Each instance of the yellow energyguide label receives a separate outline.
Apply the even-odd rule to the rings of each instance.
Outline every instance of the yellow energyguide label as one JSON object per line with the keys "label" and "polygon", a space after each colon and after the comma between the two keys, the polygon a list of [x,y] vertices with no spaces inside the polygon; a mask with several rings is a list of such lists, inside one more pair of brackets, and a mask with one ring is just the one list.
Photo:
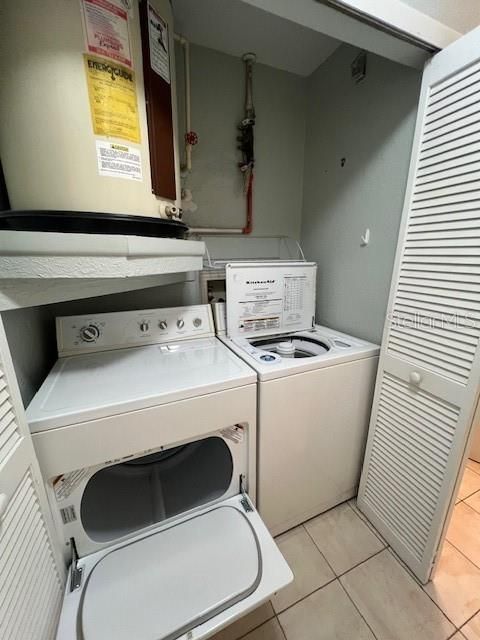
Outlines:
{"label": "yellow energyguide label", "polygon": [[129,68],[108,59],[84,53],[84,58],[93,128],[95,134],[119,138],[138,143],[140,142],[140,129],[135,78],[134,72]]}

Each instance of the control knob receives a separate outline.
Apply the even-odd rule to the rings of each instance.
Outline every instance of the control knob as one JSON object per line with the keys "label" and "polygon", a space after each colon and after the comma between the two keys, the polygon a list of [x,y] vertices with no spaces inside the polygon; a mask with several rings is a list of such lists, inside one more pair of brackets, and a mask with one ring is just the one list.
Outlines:
{"label": "control knob", "polygon": [[181,318],[179,319],[178,319],[176,324],[178,329],[182,329],[184,327],[185,323],[183,319]]}
{"label": "control knob", "polygon": [[148,332],[149,330],[149,323],[145,321],[142,321],[139,326],[141,332],[144,333]]}
{"label": "control knob", "polygon": [[198,317],[197,317],[193,319],[193,324],[195,328],[199,328],[202,324],[202,319]]}
{"label": "control knob", "polygon": [[158,325],[161,330],[166,330],[168,328],[168,324],[167,321],[163,320],[161,321],[160,321]]}
{"label": "control knob", "polygon": [[83,342],[91,343],[96,341],[100,336],[100,331],[97,326],[93,324],[88,325],[84,326],[80,329],[80,337]]}

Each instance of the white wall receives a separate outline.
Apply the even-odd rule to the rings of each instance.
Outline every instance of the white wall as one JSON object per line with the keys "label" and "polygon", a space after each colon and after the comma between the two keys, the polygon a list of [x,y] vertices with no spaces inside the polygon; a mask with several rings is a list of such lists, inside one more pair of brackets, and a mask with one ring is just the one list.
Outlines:
{"label": "white wall", "polygon": [[479,0],[402,0],[402,2],[416,9],[461,33],[465,33],[480,25],[480,4]]}
{"label": "white wall", "polygon": [[[350,74],[350,63],[359,51],[344,44],[312,75],[309,89],[302,234],[301,242],[308,259],[318,261],[317,316],[319,322],[378,343],[381,338],[399,225],[402,208],[420,84],[420,73],[369,53],[367,61],[367,77],[359,84],[354,83]],[[368,226],[371,231],[371,244],[367,247],[360,247],[360,237]],[[341,158],[345,158],[345,167],[341,166]]]}
{"label": "white wall", "polygon": [[[241,155],[237,148],[237,126],[243,117],[244,97],[244,65],[240,59],[202,47],[191,45],[192,128],[199,134],[199,143],[193,150],[193,170],[185,183],[193,192],[199,211],[185,216],[186,222],[194,227],[209,226],[243,227],[245,223],[245,199],[243,191],[243,178],[238,168]],[[255,131],[255,147],[256,161],[254,195],[254,235],[285,235],[299,238],[300,228],[305,130],[306,79],[258,63],[254,70],[254,98],[257,120]],[[180,118],[182,129],[180,139],[183,139],[183,82],[182,53],[177,49],[177,63]]]}

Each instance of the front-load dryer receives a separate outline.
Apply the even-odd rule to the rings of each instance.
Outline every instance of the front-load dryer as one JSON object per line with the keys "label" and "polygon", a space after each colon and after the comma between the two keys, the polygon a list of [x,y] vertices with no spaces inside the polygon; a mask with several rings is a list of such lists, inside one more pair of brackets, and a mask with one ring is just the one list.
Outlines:
{"label": "front-load dryer", "polygon": [[276,535],[356,495],[366,440],[379,352],[379,346],[314,323],[316,264],[299,262],[281,265],[251,264],[229,264],[226,268],[227,280],[226,335],[219,338],[258,373],[258,446],[257,495],[259,512],[272,534]]}
{"label": "front-load dryer", "polygon": [[59,538],[72,561],[56,640],[172,640],[176,638],[206,638],[254,608],[292,580],[291,572],[255,508],[256,462],[256,376],[253,370],[214,337],[210,307],[203,306],[62,318],[57,319],[59,359],[26,411]]}

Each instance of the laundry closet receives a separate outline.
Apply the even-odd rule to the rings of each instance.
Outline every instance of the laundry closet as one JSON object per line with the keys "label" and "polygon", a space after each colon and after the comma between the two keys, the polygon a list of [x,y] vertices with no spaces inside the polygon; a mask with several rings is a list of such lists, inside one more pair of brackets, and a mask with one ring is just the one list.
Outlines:
{"label": "laundry closet", "polygon": [[[68,2],[68,13],[54,17],[55,0],[44,3],[58,39],[28,41],[39,62],[16,86],[12,72],[3,108],[13,121],[0,137],[5,183],[5,208],[21,209],[89,211],[157,218],[170,225],[168,241],[205,244],[202,269],[186,261],[189,248],[166,257],[184,265],[141,284],[142,273],[128,273],[134,284],[115,288],[108,281],[65,284],[57,277],[45,294],[30,273],[23,293],[7,291],[2,309],[1,362],[0,467],[6,459],[6,490],[0,489],[0,519],[4,513],[5,572],[16,572],[3,620],[10,639],[39,628],[39,640],[54,640],[70,566],[59,640],[103,640],[116,609],[104,590],[115,579],[115,602],[129,600],[122,578],[122,561],[129,570],[136,594],[117,617],[116,637],[128,639],[139,628],[146,638],[207,638],[267,599],[293,578],[271,537],[300,521],[274,527],[256,506],[260,478],[257,447],[261,432],[256,373],[240,353],[215,336],[224,310],[213,305],[226,299],[226,263],[316,263],[315,323],[332,329],[331,343],[342,349],[342,335],[356,336],[355,347],[373,359],[362,373],[360,409],[365,427],[355,443],[355,463],[343,499],[358,489],[359,507],[422,582],[428,581],[454,504],[477,398],[479,316],[478,198],[478,32],[465,37],[452,52],[437,52],[455,39],[446,27],[435,43],[398,28],[387,29],[328,7],[332,21],[324,33],[311,13],[303,22],[271,3],[179,0],[144,2],[112,0],[121,29],[130,29],[131,51],[120,63],[134,75],[117,77],[125,86],[119,102],[132,105],[132,76],[137,84],[137,120],[124,121],[122,136],[102,133],[102,114],[95,110],[94,90],[117,91],[113,77],[99,82],[98,52],[88,48],[88,22],[102,1]],[[185,608],[173,606],[158,627],[153,596],[146,599],[149,612],[142,616],[144,575],[156,554],[175,576],[170,559],[182,549],[200,592],[203,576],[211,570],[216,586],[196,599],[193,586]],[[69,36],[82,44],[87,81],[68,75],[70,61],[54,48],[70,46],[63,19],[81,16]],[[49,67],[65,80],[65,105],[52,92],[44,96],[34,74]],[[160,584],[161,597],[182,599],[182,581],[173,587],[160,568],[147,579]],[[30,77],[40,95],[38,113],[31,116],[23,92]],[[42,150],[42,124],[51,137],[52,149],[63,148],[65,160]],[[13,596],[24,588],[32,612],[15,610]],[[163,353],[164,361],[134,359],[139,348]],[[478,454],[478,429],[470,438],[473,461]],[[167,425],[168,438],[159,439],[152,425]],[[27,587],[34,556],[41,570]],[[22,473],[9,460],[17,445]],[[72,357],[81,359],[81,375],[69,365]],[[89,437],[67,433],[78,423]],[[55,171],[66,189],[52,189]],[[22,157],[28,138],[33,141],[31,156]],[[34,257],[48,254],[32,240]],[[337,452],[331,466],[341,470],[343,459]],[[24,540],[22,562],[14,539]],[[246,561],[227,564],[236,551]],[[89,392],[80,398],[75,389],[86,384]],[[205,556],[198,553],[198,538],[205,542]],[[354,446],[343,433],[342,447]],[[142,246],[142,259],[154,249]],[[19,26],[14,11],[8,24]],[[149,54],[154,73],[144,66]],[[43,119],[51,111],[61,120]],[[158,46],[167,43],[167,59]]]}

